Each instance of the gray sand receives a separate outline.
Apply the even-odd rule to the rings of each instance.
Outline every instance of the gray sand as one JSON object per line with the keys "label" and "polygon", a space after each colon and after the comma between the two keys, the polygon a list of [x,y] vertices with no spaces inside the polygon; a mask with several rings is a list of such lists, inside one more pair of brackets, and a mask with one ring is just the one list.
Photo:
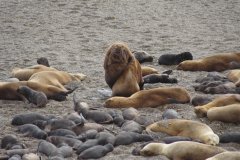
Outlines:
{"label": "gray sand", "polygon": [[[173,85],[186,87],[192,96],[202,93],[196,93],[193,88],[194,80],[199,77],[205,76],[207,72],[188,72],[176,71],[174,66],[159,66],[156,61],[161,54],[172,53],[178,53],[186,51],[193,53],[194,59],[223,52],[227,52],[240,51],[240,0],[200,0],[196,1],[190,0],[71,0],[67,1],[63,0],[0,0],[0,79],[3,80],[9,78],[12,67],[24,67],[34,65],[39,57],[47,57],[54,68],[71,72],[80,72],[85,74],[89,77],[80,84],[80,87],[76,90],[79,99],[93,106],[102,107],[104,100],[97,90],[104,88],[109,89],[104,80],[103,61],[106,47],[114,41],[123,41],[127,43],[132,50],[143,50],[154,56],[154,62],[143,64],[156,68],[160,72],[169,69],[173,69],[173,76],[179,80],[178,84]],[[24,102],[10,101],[0,101],[0,114],[1,126],[0,138],[8,133],[16,134],[15,129],[17,129],[9,124],[14,114],[36,111],[45,114],[54,114],[60,116],[67,112],[71,112],[73,108],[72,95],[70,95],[67,101],[61,102],[50,101],[46,108],[40,108],[26,109]],[[206,118],[198,119],[193,112],[193,108],[190,104],[176,105],[173,104],[151,108],[139,109],[141,113],[156,120],[160,119],[164,110],[168,108],[176,109],[183,118],[201,121],[206,123],[218,134],[228,131],[240,131],[239,125],[233,124],[227,124],[219,122],[209,122]],[[129,146],[120,146],[116,148],[103,159],[150,159],[148,158],[131,156],[132,149],[141,143],[137,143]],[[36,148],[38,140],[31,138],[24,137],[19,133],[20,140],[27,144],[28,147]],[[236,144],[221,144],[219,145],[232,150],[240,150],[240,145]],[[172,84],[156,84],[154,85],[147,85],[146,88],[150,88],[162,86],[172,86]],[[106,127],[113,128],[118,131],[116,126],[109,125]],[[151,159],[167,159],[159,157],[151,157]],[[210,95],[208,96],[214,97],[217,95]]]}

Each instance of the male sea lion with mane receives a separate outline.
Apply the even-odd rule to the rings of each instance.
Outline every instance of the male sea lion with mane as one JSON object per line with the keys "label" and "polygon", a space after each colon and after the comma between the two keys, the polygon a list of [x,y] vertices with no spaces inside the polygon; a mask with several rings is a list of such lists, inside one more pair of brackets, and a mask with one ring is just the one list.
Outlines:
{"label": "male sea lion with mane", "polygon": [[212,71],[216,71],[220,72],[229,69],[233,69],[238,66],[236,63],[239,64],[240,62],[240,53],[221,53],[223,54],[219,54],[211,56],[206,57],[201,59],[195,60],[189,60],[181,62],[177,67],[178,70],[191,71],[208,71],[208,72]]}
{"label": "male sea lion with mane", "polygon": [[106,54],[104,62],[105,76],[105,80],[108,85],[112,90],[112,96],[123,96],[127,97],[138,91],[143,88],[143,84],[142,73],[140,64],[135,58],[131,51],[129,49],[127,45],[121,42],[116,42],[109,47]]}
{"label": "male sea lion with mane", "polygon": [[186,89],[179,87],[160,87],[158,88],[150,89],[146,90],[142,90],[136,93],[129,97],[121,97],[115,96],[117,97],[112,97],[106,100],[104,106],[110,108],[115,108],[120,107],[118,108],[131,107],[137,108],[146,107],[155,107],[166,104],[173,103],[187,103],[190,101],[190,97]]}

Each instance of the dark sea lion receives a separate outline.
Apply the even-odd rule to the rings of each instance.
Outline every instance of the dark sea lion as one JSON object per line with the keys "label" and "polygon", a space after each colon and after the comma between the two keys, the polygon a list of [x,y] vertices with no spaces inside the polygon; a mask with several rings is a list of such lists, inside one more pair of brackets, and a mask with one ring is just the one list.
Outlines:
{"label": "dark sea lion", "polygon": [[115,43],[110,46],[107,51],[104,62],[105,78],[105,80],[108,85],[112,90],[112,96],[129,96],[143,88],[143,83],[141,66],[140,64],[135,58],[131,52],[126,44],[119,42],[120,43]]}
{"label": "dark sea lion", "polygon": [[11,124],[14,125],[19,125],[30,124],[34,122],[35,121],[40,120],[47,121],[49,118],[46,116],[40,114],[38,113],[33,112],[29,113],[26,113],[15,115],[12,120]]}
{"label": "dark sea lion", "polygon": [[80,116],[78,112],[71,112],[73,113],[68,113],[63,116],[63,119],[71,120],[72,121],[76,124],[83,124],[84,123],[84,119],[81,114]]}
{"label": "dark sea lion", "polygon": [[240,104],[230,104],[232,105],[228,105],[221,107],[216,107],[212,108],[207,111],[207,116],[210,121],[220,121],[228,123],[240,123]]}
{"label": "dark sea lion", "polygon": [[58,129],[68,129],[70,130],[76,125],[73,121],[65,119],[51,119],[53,120],[49,120],[47,123],[46,128],[48,128],[50,131]]}
{"label": "dark sea lion", "polygon": [[112,144],[108,143],[110,144],[103,145],[105,146],[100,145],[94,146],[90,148],[85,150],[78,156],[78,160],[85,159],[97,159],[103,157],[108,153],[112,151],[113,151],[114,148]]}
{"label": "dark sea lion", "polygon": [[158,74],[158,70],[154,68],[147,66],[141,66],[142,75],[143,77],[151,74]]}
{"label": "dark sea lion", "polygon": [[55,130],[48,132],[48,136],[69,136],[76,137],[77,136],[73,131],[66,129],[58,129],[56,130]]}
{"label": "dark sea lion", "polygon": [[204,105],[195,107],[194,110],[197,116],[199,117],[203,117],[207,116],[207,112],[210,108],[223,106],[227,105],[240,103],[240,99],[239,95],[235,94],[226,95],[218,97],[214,99],[210,102]]}
{"label": "dark sea lion", "polygon": [[224,82],[220,81],[207,81],[205,82],[204,82],[198,85],[194,86],[195,91],[201,91],[203,92],[207,89],[205,88],[212,87],[216,87],[216,86],[224,84]]}
{"label": "dark sea lion", "polygon": [[98,134],[98,131],[93,129],[89,129],[91,130],[88,130],[85,132],[77,136],[77,139],[82,141],[83,142],[84,142],[89,139],[95,139]]}
{"label": "dark sea lion", "polygon": [[123,114],[118,113],[114,110],[111,110],[107,112],[112,116],[113,120],[113,123],[117,125],[119,127],[121,127],[125,120],[124,119],[122,115]]}
{"label": "dark sea lion", "polygon": [[96,135],[96,139],[100,142],[98,144],[104,145],[105,144],[109,143],[113,145],[115,141],[115,136],[113,134],[106,132],[102,131],[104,132],[100,132]]}
{"label": "dark sea lion", "polygon": [[140,151],[140,155],[145,156],[164,155],[170,159],[179,160],[185,160],[189,159],[193,160],[205,160],[205,159],[213,156],[220,153],[225,152],[225,150],[219,147],[203,144],[195,142],[187,141],[183,141],[181,142],[175,142],[170,144],[158,143],[150,143],[148,144]]}
{"label": "dark sea lion", "polygon": [[50,67],[49,67],[42,65],[36,65],[32,66],[24,68],[14,68],[11,73],[12,75],[12,77],[17,78],[21,81],[25,81],[29,80],[30,77],[35,73],[37,73],[43,71],[57,71],[57,69]]}
{"label": "dark sea lion", "polygon": [[72,128],[72,132],[73,131],[78,135],[83,133],[89,130],[93,129],[99,132],[103,131],[104,129],[105,128],[101,125],[96,123],[85,123],[83,124],[77,125]]}
{"label": "dark sea lion", "polygon": [[176,119],[180,118],[179,114],[174,110],[172,109],[168,109],[164,111],[162,115],[162,119],[165,119],[163,120],[168,119]]}
{"label": "dark sea lion", "polygon": [[8,134],[10,135],[6,135],[2,138],[1,143],[1,148],[4,149],[8,150],[9,149],[13,147],[11,146],[15,146],[14,145],[19,143],[17,139],[16,135]]}
{"label": "dark sea lion", "polygon": [[168,144],[180,141],[194,141],[192,139],[188,137],[178,136],[172,136],[168,137],[165,137],[161,140],[165,143]]}
{"label": "dark sea lion", "polygon": [[26,136],[30,136],[38,139],[46,139],[47,135],[47,133],[39,128],[35,125],[31,124],[23,124],[25,125],[18,126],[18,130],[20,133],[24,133]]}
{"label": "dark sea lion", "polygon": [[33,124],[37,126],[41,129],[44,130],[48,123],[48,121],[44,120],[36,120],[31,123],[32,124]]}
{"label": "dark sea lion", "polygon": [[159,57],[158,62],[159,65],[176,65],[186,60],[192,60],[193,58],[192,54],[189,52],[183,52],[179,54],[164,54]]}
{"label": "dark sea lion", "polygon": [[230,133],[225,133],[219,136],[220,140],[220,143],[229,143],[233,142],[236,143],[240,143],[240,133],[238,132],[228,132]]}
{"label": "dark sea lion", "polygon": [[37,59],[37,63],[40,65],[43,65],[47,67],[50,67],[48,59],[45,57],[41,57]]}
{"label": "dark sea lion", "polygon": [[142,132],[144,129],[141,125],[136,122],[132,120],[128,120],[126,121],[125,121],[121,127],[122,132],[123,131],[132,132],[138,133],[142,133]]}
{"label": "dark sea lion", "polygon": [[204,105],[210,102],[211,100],[212,102],[212,98],[210,98],[206,96],[196,95],[198,96],[195,96],[192,98],[190,103],[194,106],[199,106]]}
{"label": "dark sea lion", "polygon": [[201,123],[197,121],[181,119],[169,119],[167,120],[162,120],[154,123],[148,126],[147,125],[146,131],[149,132],[151,131],[156,132],[161,132],[166,133],[173,136],[182,136],[191,138],[195,140],[200,140],[200,142],[211,145],[217,145],[219,142],[219,138],[207,124]]}
{"label": "dark sea lion", "polygon": [[77,148],[76,149],[76,154],[78,154],[78,155],[84,151],[85,150],[94,146],[98,145],[99,143],[100,142],[96,139],[90,139],[88,140],[82,144],[82,145]]}
{"label": "dark sea lion", "polygon": [[124,131],[120,132],[117,136],[116,134],[116,138],[115,141],[114,146],[124,145],[128,145],[132,143],[139,142],[144,142],[153,141],[153,138],[149,135],[145,134],[141,134],[133,132],[129,132]]}
{"label": "dark sea lion", "polygon": [[236,62],[239,63],[240,61],[240,53],[225,53],[221,54],[218,54],[206,57],[201,59],[195,60],[188,60],[180,63],[177,67],[178,70],[191,71],[208,71],[208,72],[212,71],[216,71],[220,72],[228,69],[232,69],[233,67],[231,66],[232,62]]}
{"label": "dark sea lion", "polygon": [[136,117],[140,115],[140,113],[138,112],[139,111],[132,107],[129,108],[125,109],[122,111],[122,115],[125,120],[132,120],[136,118]]}
{"label": "dark sea lion", "polygon": [[147,83],[176,83],[178,82],[176,78],[170,78],[169,75],[165,74],[151,74],[143,77],[144,83],[144,84]]}
{"label": "dark sea lion", "polygon": [[51,143],[58,147],[60,147],[67,144],[69,146],[73,148],[74,149],[75,149],[81,145],[82,145],[82,141],[78,140],[78,139],[66,137],[60,136],[48,136],[46,140]]}
{"label": "dark sea lion", "polygon": [[207,85],[203,86],[202,90],[200,90],[204,93],[209,94],[224,94],[233,93],[237,93],[236,87],[234,83],[230,82],[221,83],[214,85],[216,86],[212,86],[210,85],[214,82],[210,83]]}
{"label": "dark sea lion", "polygon": [[150,118],[145,116],[146,115],[140,115],[136,117],[137,118],[132,119],[143,127],[145,127],[155,122],[154,121],[154,120]]}
{"label": "dark sea lion", "polygon": [[153,56],[152,56],[146,52],[144,51],[134,51],[132,52],[134,56],[139,62],[140,63],[148,62],[152,62],[153,60]]}
{"label": "dark sea lion", "polygon": [[46,97],[45,93],[36,91],[26,86],[20,86],[17,90],[17,92],[23,95],[28,101],[28,102],[33,104],[37,106],[35,107],[45,107],[48,102],[47,95]]}
{"label": "dark sea lion", "polygon": [[187,103],[190,101],[190,97],[186,89],[179,87],[158,87],[160,88],[155,88],[146,90],[142,90],[136,93],[129,97],[113,97],[106,100],[104,106],[108,108],[114,108],[121,107],[119,108],[130,107],[138,108],[143,107],[155,107],[166,104],[173,103]]}

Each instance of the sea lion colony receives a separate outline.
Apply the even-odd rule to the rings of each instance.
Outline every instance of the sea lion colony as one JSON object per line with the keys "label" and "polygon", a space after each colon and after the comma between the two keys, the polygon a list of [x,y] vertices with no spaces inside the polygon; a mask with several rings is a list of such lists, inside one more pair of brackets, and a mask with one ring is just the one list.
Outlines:
{"label": "sea lion colony", "polygon": [[[17,132],[34,138],[41,139],[37,148],[29,148],[14,135],[6,135],[1,140],[1,151],[0,159],[26,159],[24,160],[40,159],[44,157],[51,159],[64,159],[77,153],[78,159],[100,158],[114,150],[114,147],[121,145],[128,145],[135,142],[149,142],[133,150],[134,155],[148,156],[163,155],[170,159],[179,160],[197,159],[202,160],[207,158],[219,160],[223,157],[228,157],[234,159],[240,159],[239,152],[230,152],[220,147],[216,147],[220,143],[230,142],[239,143],[240,139],[239,133],[225,133],[222,135],[215,134],[209,126],[199,121],[195,121],[182,119],[175,110],[166,110],[162,119],[156,122],[141,115],[136,108],[143,107],[157,107],[165,104],[186,103],[191,103],[195,108],[196,116],[201,117],[207,116],[210,121],[221,121],[227,123],[239,123],[240,107],[240,100],[238,87],[239,75],[240,70],[230,70],[227,78],[216,72],[211,72],[205,77],[196,80],[200,85],[194,87],[196,91],[213,94],[228,93],[232,93],[213,99],[206,97],[190,97],[187,90],[182,87],[164,87],[149,89],[144,89],[144,84],[149,83],[177,83],[178,79],[170,77],[172,70],[160,73],[154,68],[143,66],[139,63],[149,62],[153,61],[153,57],[144,51],[136,52],[138,51],[131,52],[127,45],[121,42],[118,42],[111,45],[108,49],[104,60],[105,78],[106,82],[112,90],[112,96],[105,100],[104,106],[112,109],[108,109],[108,112],[102,112],[77,99],[76,93],[73,97],[73,111],[59,118],[52,115],[45,115],[33,112],[14,115],[11,122],[12,126],[17,126]],[[66,85],[74,81],[80,81],[84,80],[86,76],[80,73],[70,73],[50,67],[48,60],[43,57],[37,60],[38,65],[25,68],[16,68],[12,70],[12,78],[4,82],[0,82],[0,99],[5,100],[21,100],[30,103],[32,107],[47,107],[47,103],[51,99],[58,101],[62,101],[66,99],[67,95],[73,92],[78,87],[68,88]],[[202,71],[220,71],[232,69],[236,69],[240,60],[240,53],[234,53],[218,54],[198,60],[193,60],[192,54],[187,52],[171,55],[167,54],[159,57],[159,64],[176,65],[178,70]],[[103,124],[113,124],[120,127],[120,133],[107,129]],[[156,138],[152,136],[152,132],[160,132],[168,134],[169,137]],[[114,108],[128,108],[122,111]]]}

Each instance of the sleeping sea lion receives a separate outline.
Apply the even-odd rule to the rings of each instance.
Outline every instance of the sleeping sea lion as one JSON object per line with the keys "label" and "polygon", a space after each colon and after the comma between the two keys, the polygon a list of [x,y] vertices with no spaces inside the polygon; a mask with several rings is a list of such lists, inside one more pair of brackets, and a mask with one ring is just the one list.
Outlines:
{"label": "sleeping sea lion", "polygon": [[190,97],[186,89],[179,87],[158,87],[160,88],[156,88],[147,90],[142,90],[136,93],[129,97],[113,97],[106,100],[104,106],[109,108],[122,107],[132,107],[136,108],[145,107],[155,107],[166,104],[173,103],[187,103],[190,101]]}
{"label": "sleeping sea lion", "polygon": [[240,152],[236,151],[225,151],[227,152],[223,152],[216,155],[212,157],[205,159],[208,160],[239,160],[240,158]]}
{"label": "sleeping sea lion", "polygon": [[158,62],[159,65],[176,65],[186,60],[192,60],[193,58],[192,54],[189,52],[183,52],[179,54],[164,54],[159,57]]}
{"label": "sleeping sea lion", "polygon": [[208,72],[212,71],[216,71],[220,72],[229,69],[233,69],[235,68],[233,67],[237,65],[232,65],[233,64],[232,62],[240,63],[240,53],[222,53],[224,54],[219,54],[211,56],[206,57],[201,59],[195,60],[187,60],[180,63],[177,67],[178,70],[191,71],[208,71]]}
{"label": "sleeping sea lion", "polygon": [[176,78],[172,78],[168,76],[170,75],[164,74],[149,74],[151,75],[144,76],[143,79],[144,80],[144,84],[149,83],[176,83],[178,82]]}
{"label": "sleeping sea lion", "polygon": [[18,130],[20,133],[24,133],[24,135],[33,137],[39,139],[46,139],[47,137],[47,133],[39,128],[35,125],[31,124],[23,124],[25,125],[18,126]]}
{"label": "sleeping sea lion", "polygon": [[104,62],[105,78],[105,80],[108,85],[112,90],[112,96],[129,96],[143,88],[143,84],[142,73],[140,64],[135,58],[131,52],[126,44],[119,42],[120,43],[115,43],[110,46],[107,51]]}
{"label": "sleeping sea lion", "polygon": [[153,60],[153,56],[152,56],[146,52],[144,51],[132,51],[132,52],[134,56],[139,62],[140,63],[148,62],[152,62]]}
{"label": "sleeping sea lion", "polygon": [[181,119],[170,119],[166,120],[162,120],[154,123],[148,126],[147,125],[146,131],[149,132],[151,131],[156,132],[161,132],[166,133],[173,136],[180,136],[189,137],[195,140],[199,140],[204,143],[206,144],[213,145],[217,145],[219,142],[219,138],[207,124],[201,123],[197,121]]}
{"label": "sleeping sea lion", "polygon": [[154,68],[147,66],[141,66],[142,75],[143,77],[151,74],[158,74],[158,70],[157,70]]}

